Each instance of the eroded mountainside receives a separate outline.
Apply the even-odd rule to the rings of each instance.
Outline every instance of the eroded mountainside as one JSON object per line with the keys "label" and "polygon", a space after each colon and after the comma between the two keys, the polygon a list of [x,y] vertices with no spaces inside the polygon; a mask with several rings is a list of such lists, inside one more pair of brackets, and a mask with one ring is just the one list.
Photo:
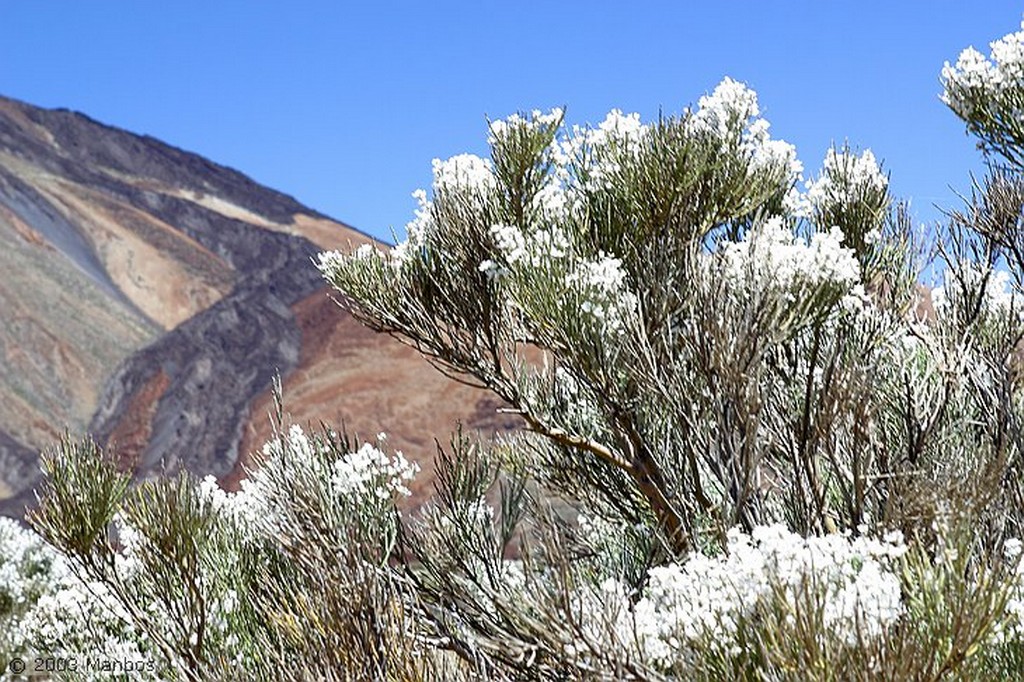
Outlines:
{"label": "eroded mountainside", "polygon": [[76,112],[42,109],[0,97],[0,351],[0,513],[19,515],[38,480],[37,454],[65,431],[93,433],[141,477],[182,468],[235,482],[247,452],[258,447],[269,432],[267,417],[273,375],[283,376],[287,410],[298,420],[341,422],[365,436],[388,430],[394,445],[427,463],[435,436],[443,439],[461,417],[469,427],[490,430],[499,424],[493,401],[486,395],[442,377],[411,350],[385,336],[369,333],[333,303],[310,259],[323,248],[351,248],[373,240],[233,171],[153,139],[103,125]]}

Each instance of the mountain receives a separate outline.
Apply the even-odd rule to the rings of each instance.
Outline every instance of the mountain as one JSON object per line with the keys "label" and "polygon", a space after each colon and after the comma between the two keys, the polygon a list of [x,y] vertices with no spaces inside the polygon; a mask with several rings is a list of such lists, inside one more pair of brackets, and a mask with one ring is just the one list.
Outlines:
{"label": "mountain", "polygon": [[[364,328],[336,304],[310,261],[321,249],[351,249],[374,240],[232,170],[154,139],[101,124],[77,112],[42,109],[0,97],[0,321],[0,514],[21,515],[39,480],[38,453],[66,431],[92,434],[140,478],[186,469],[199,475],[214,474],[230,487],[242,477],[248,453],[259,448],[270,433],[271,384],[276,373],[283,378],[286,411],[299,423],[334,422],[367,437],[388,431],[391,444],[429,467],[435,436],[443,442],[460,417],[469,428],[489,431],[509,425],[496,414],[497,403],[487,394],[445,378],[408,347]],[[430,475],[421,477],[421,495],[429,488]]]}

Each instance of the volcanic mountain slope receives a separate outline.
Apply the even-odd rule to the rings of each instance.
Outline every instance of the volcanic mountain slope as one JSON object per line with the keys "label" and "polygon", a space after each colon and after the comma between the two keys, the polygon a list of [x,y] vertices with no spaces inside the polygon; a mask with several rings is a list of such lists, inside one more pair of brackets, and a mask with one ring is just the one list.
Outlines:
{"label": "volcanic mountain slope", "polygon": [[442,377],[411,350],[389,338],[366,331],[333,303],[310,259],[323,248],[351,248],[373,240],[233,171],[155,140],[105,126],[75,112],[42,109],[0,98],[0,292],[0,513],[20,515],[39,477],[37,454],[65,431],[93,433],[141,477],[180,469],[236,481],[246,454],[270,434],[267,418],[273,375],[284,377],[286,409],[298,420],[339,420],[365,436],[389,430],[392,444],[415,458],[429,457],[433,436],[443,439],[461,417],[469,427],[490,430],[499,425],[493,401],[486,395]]}

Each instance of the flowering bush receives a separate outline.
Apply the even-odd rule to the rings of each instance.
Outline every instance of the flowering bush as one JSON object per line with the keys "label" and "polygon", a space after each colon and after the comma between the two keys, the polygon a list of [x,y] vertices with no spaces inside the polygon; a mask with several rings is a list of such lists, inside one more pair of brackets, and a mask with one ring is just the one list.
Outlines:
{"label": "flowering bush", "polygon": [[[237,492],[224,492],[211,477],[197,482],[184,477],[129,488],[113,462],[90,443],[65,442],[43,460],[49,476],[47,493],[31,521],[56,551],[34,534],[13,526],[10,543],[19,548],[12,565],[19,596],[33,590],[11,617],[5,651],[31,661],[40,656],[76,662],[72,674],[83,679],[109,679],[112,672],[156,679],[246,678],[256,676],[318,676],[321,666],[376,676],[372,671],[414,666],[400,605],[414,602],[388,564],[396,545],[399,519],[394,500],[409,494],[406,484],[418,469],[399,453],[385,454],[383,433],[376,444],[355,445],[330,429],[311,434],[293,425],[265,445],[258,467]],[[29,556],[48,568],[43,576],[25,568]]]}
{"label": "flowering bush", "polygon": [[312,432],[283,423],[239,492],[183,477],[135,486],[92,444],[66,442],[45,458],[49,483],[31,523],[54,550],[19,529],[0,526],[0,540],[14,547],[0,561],[0,615],[9,621],[7,651],[82,651],[98,645],[152,665],[147,674],[163,678],[306,677],[352,679],[1005,679],[1024,671],[1024,585],[1020,538],[1024,529],[1023,412],[1020,359],[1024,189],[1019,112],[1021,33],[994,43],[992,63],[971,50],[943,71],[945,100],[1002,164],[946,226],[941,245],[947,273],[927,311],[917,282],[924,263],[906,217],[871,151],[830,150],[818,175],[807,177],[792,145],[772,138],[752,89],[727,78],[692,109],[648,123],[616,110],[595,127],[566,126],[562,110],[515,115],[488,124],[489,159],[466,154],[433,163],[433,188],[415,193],[418,205],[405,240],[386,252],[371,248],[321,254],[317,265],[363,322],[413,344],[442,368],[490,389],[526,428],[485,443],[458,432],[437,454],[437,496],[412,515],[398,511],[417,468],[384,441],[357,444],[328,429]]}
{"label": "flowering bush", "polygon": [[1024,158],[1020,154],[1023,130],[1021,126],[1022,92],[1024,85],[1024,30],[1007,35],[991,43],[990,59],[971,46],[960,54],[955,66],[947,62],[942,70],[943,100],[967,125],[970,132],[978,137],[981,148],[986,151],[999,153],[1011,162],[1019,164]]}

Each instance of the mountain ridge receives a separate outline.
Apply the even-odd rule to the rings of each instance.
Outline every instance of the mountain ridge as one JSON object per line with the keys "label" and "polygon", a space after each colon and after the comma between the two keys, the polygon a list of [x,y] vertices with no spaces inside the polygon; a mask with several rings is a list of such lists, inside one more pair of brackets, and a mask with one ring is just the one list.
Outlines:
{"label": "mountain ridge", "polygon": [[[235,483],[243,475],[248,452],[270,435],[264,414],[275,374],[284,379],[286,407],[302,419],[337,413],[364,435],[395,429],[377,417],[401,413],[405,421],[392,444],[424,450],[422,434],[436,434],[444,441],[459,414],[470,415],[470,426],[490,430],[501,425],[486,395],[442,377],[411,350],[384,335],[370,334],[334,304],[312,261],[318,251],[379,243],[368,235],[306,207],[284,193],[264,187],[242,173],[148,136],[139,136],[67,109],[42,109],[0,95],[0,238],[12,246],[0,258],[10,275],[0,286],[0,390],[8,398],[0,404],[0,514],[19,515],[40,478],[35,454],[68,430],[90,434],[116,451],[123,465],[142,479],[184,469]],[[445,394],[444,406],[407,393],[410,385]]]}
{"label": "mountain ridge", "polygon": [[[168,165],[176,169],[174,175],[168,176],[163,173],[156,173],[155,179],[172,179],[176,185],[182,182],[183,170],[195,171],[195,175],[209,175],[210,172],[223,178],[234,180],[234,183],[247,190],[254,190],[263,195],[272,195],[280,200],[275,205],[277,210],[269,210],[265,203],[259,214],[288,220],[293,213],[306,213],[318,218],[330,219],[339,224],[345,224],[301,204],[292,195],[261,185],[240,170],[218,163],[184,150],[148,134],[137,135],[123,128],[99,121],[91,117],[87,113],[59,106],[57,108],[40,108],[23,101],[0,94],[0,109],[13,109],[46,132],[42,134],[58,144],[63,137],[65,142],[70,141],[72,150],[80,146],[81,133],[84,132],[80,125],[65,126],[64,123],[73,121],[78,124],[83,123],[95,130],[101,130],[128,142],[126,146],[129,147],[142,142],[161,152],[160,155],[166,162],[163,167],[164,171]],[[103,163],[104,157],[89,160],[115,171],[114,165],[122,166],[123,170],[132,170],[132,175],[139,175],[139,169],[123,169],[123,160],[112,165]],[[367,238],[373,238],[351,226],[345,226]],[[0,142],[3,141],[3,121],[0,119]],[[153,176],[152,169],[142,175]]]}

